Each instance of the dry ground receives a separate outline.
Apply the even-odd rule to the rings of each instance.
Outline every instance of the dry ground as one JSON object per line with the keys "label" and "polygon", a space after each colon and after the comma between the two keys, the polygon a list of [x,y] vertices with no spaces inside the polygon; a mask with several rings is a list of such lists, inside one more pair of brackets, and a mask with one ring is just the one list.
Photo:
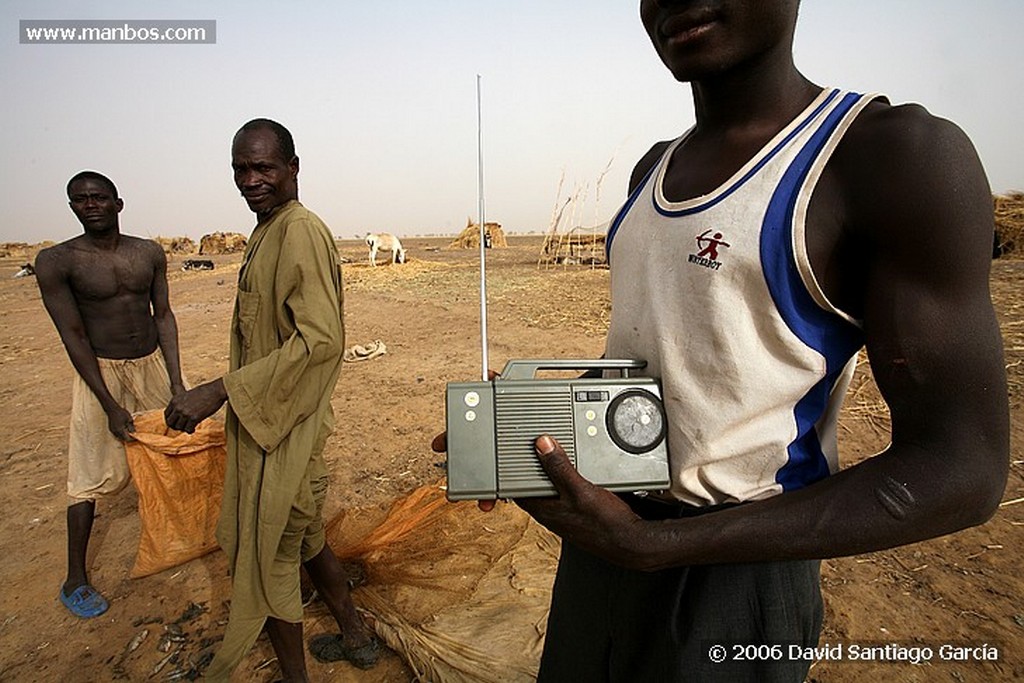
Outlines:
{"label": "dry ground", "polygon": [[[65,571],[65,465],[71,367],[43,307],[33,278],[11,279],[23,259],[0,259],[0,372],[0,497],[9,503],[0,523],[0,578],[0,681],[51,681],[164,680],[212,647],[222,632],[229,589],[224,559],[219,552],[151,577],[129,580],[139,529],[134,490],[100,506],[90,549],[91,580],[112,600],[111,610],[101,618],[81,622],[67,613],[55,599]],[[819,662],[810,675],[819,681],[988,681],[1024,678],[1024,578],[1018,568],[1024,541],[1024,463],[1021,449],[1024,341],[1024,301],[1019,293],[1024,277],[1024,262],[995,262],[992,283],[1005,336],[1014,407],[1012,465],[1003,507],[987,525],[948,537],[880,553],[828,561],[822,567],[827,614],[823,644],[894,644],[931,647],[936,653],[931,663]],[[407,266],[368,268],[361,245],[341,242],[341,253],[355,262],[345,267],[348,345],[383,339],[389,353],[372,361],[345,365],[333,399],[339,427],[326,450],[333,475],[327,514],[346,509],[377,509],[408,491],[439,479],[441,458],[429,450],[429,439],[443,428],[443,393],[447,381],[474,379],[479,373],[476,252],[439,250],[444,241],[410,239]],[[606,270],[537,268],[539,238],[511,238],[511,248],[489,251],[491,365],[498,369],[510,357],[596,357],[601,353],[608,312]],[[227,334],[239,257],[219,256],[214,272],[184,273],[173,268],[182,258],[172,257],[171,297],[179,325],[184,369],[194,384],[220,376],[227,363]],[[868,375],[859,374],[842,420],[842,451],[848,465],[884,447],[887,419]],[[309,664],[316,681],[408,681],[413,674],[393,653],[370,673],[344,665]],[[237,681],[275,681],[270,643],[262,639],[238,672]],[[944,644],[986,644],[996,649],[997,661],[940,662],[937,650]],[[156,646],[165,625],[178,621],[188,637],[179,659],[152,673],[164,656]],[[308,611],[307,635],[329,629],[320,607]],[[128,647],[144,630],[148,635],[135,650]]]}

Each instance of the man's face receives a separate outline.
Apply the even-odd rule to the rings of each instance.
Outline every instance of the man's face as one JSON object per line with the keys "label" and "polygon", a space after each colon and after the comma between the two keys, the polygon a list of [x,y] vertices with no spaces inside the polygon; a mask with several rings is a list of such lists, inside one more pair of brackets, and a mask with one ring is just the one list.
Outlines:
{"label": "man's face", "polygon": [[237,134],[232,144],[232,165],[235,183],[251,210],[261,217],[290,200],[297,199],[298,192],[297,188],[298,158],[284,159],[275,136],[270,129],[259,128]]}
{"label": "man's face", "polygon": [[119,198],[115,197],[106,183],[95,179],[82,178],[71,184],[69,195],[69,206],[87,232],[104,232],[118,228],[118,213],[123,209],[123,201]]}
{"label": "man's face", "polygon": [[679,81],[694,81],[716,76],[776,48],[790,52],[799,0],[640,0],[640,13],[643,24],[661,59]]}

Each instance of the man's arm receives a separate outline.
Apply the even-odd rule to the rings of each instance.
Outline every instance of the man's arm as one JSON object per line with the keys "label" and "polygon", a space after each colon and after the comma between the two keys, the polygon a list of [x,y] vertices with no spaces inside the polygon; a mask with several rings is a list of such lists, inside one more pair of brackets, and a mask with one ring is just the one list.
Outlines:
{"label": "man's arm", "polygon": [[[197,423],[214,412],[226,399],[245,428],[264,449],[273,450],[297,424],[315,412],[325,392],[331,392],[343,351],[344,331],[336,285],[337,261],[329,233],[311,224],[293,222],[288,227],[276,271],[275,291],[280,295],[295,328],[278,348],[219,379],[191,390],[173,399],[165,411],[166,423],[177,430],[192,431]],[[267,297],[264,306],[278,306]]]}
{"label": "man's arm", "polygon": [[169,303],[169,289],[167,279],[167,260],[162,248],[154,242],[151,247],[153,258],[153,281],[151,287],[151,303],[158,336],[158,343],[165,361],[170,381],[171,396],[175,396],[184,391],[181,371],[176,320]]}
{"label": "man's arm", "polygon": [[35,266],[38,285],[46,308],[66,349],[73,366],[96,397],[107,415],[109,429],[113,435],[122,440],[131,440],[130,433],[134,431],[134,424],[130,413],[117,403],[111,395],[101,375],[97,358],[89,340],[69,281],[65,261],[70,256],[56,247],[39,252]]}
{"label": "man's arm", "polygon": [[223,381],[232,409],[249,434],[266,450],[272,450],[301,422],[317,411],[325,394],[329,396],[336,382],[344,348],[344,334],[339,287],[340,274],[333,240],[325,226],[308,218],[290,222],[285,233],[276,270],[274,289],[283,300],[266,303],[272,306],[284,306],[294,328],[280,346],[266,355],[235,370],[224,377]]}
{"label": "man's arm", "polygon": [[878,386],[891,411],[893,443],[884,452],[806,488],[699,517],[661,522],[641,521],[619,498],[582,480],[550,438],[537,440],[542,462],[559,489],[560,499],[519,500],[519,504],[546,526],[573,543],[620,565],[649,570],[688,564],[821,558],[868,552],[930,538],[984,522],[996,511],[1008,471],[1008,406],[1001,340],[988,289],[992,226],[991,195],[975,151],[960,130],[919,110],[892,109],[871,120],[838,170],[840,183],[851,193],[846,211],[866,249],[861,288],[866,346]]}

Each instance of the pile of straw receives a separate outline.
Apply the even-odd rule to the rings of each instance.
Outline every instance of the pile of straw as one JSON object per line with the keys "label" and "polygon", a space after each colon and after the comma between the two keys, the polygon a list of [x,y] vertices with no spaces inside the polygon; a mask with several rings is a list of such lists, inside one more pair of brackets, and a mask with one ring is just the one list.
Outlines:
{"label": "pile of straw", "polygon": [[472,290],[475,286],[476,271],[471,268],[460,268],[444,263],[412,259],[398,267],[371,267],[364,262],[354,263],[344,268],[345,291],[371,291],[380,293],[405,291],[422,292],[430,292],[431,300],[443,302],[454,300],[457,294]]}
{"label": "pile of straw", "polygon": [[1024,196],[1024,192],[1016,191],[1005,195],[993,195],[996,230],[996,235],[994,249],[994,256],[1012,254],[1019,259],[1024,251]]}
{"label": "pile of straw", "polygon": [[[479,248],[480,231],[479,224],[469,219],[466,228],[445,248],[452,249],[466,249]],[[490,247],[495,248],[504,248],[508,246],[507,240],[500,224],[492,222],[485,222],[484,226],[485,234],[490,237]]]}
{"label": "pile of straw", "polygon": [[6,242],[0,244],[0,258],[12,258],[23,259],[27,257],[33,249],[32,246],[24,242]]}
{"label": "pile of straw", "polygon": [[201,238],[199,251],[199,255],[226,254],[238,253],[244,251],[247,244],[247,240],[246,236],[236,233],[215,232],[210,234],[205,235]]}
{"label": "pile of straw", "polygon": [[158,236],[152,239],[158,243],[166,254],[190,254],[194,252],[196,247],[194,241],[187,237],[164,237]]}

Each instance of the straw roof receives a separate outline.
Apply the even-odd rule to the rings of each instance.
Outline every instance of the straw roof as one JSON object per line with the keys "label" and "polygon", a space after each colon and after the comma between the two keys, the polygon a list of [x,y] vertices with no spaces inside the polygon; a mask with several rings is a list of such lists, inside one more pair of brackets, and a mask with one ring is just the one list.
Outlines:
{"label": "straw roof", "polygon": [[[470,249],[479,247],[479,235],[480,231],[478,223],[474,223],[472,219],[468,219],[466,228],[446,247],[450,249]],[[492,248],[503,248],[508,246],[506,236],[502,229],[500,224],[493,222],[485,222],[484,226],[485,232],[490,238]]]}

